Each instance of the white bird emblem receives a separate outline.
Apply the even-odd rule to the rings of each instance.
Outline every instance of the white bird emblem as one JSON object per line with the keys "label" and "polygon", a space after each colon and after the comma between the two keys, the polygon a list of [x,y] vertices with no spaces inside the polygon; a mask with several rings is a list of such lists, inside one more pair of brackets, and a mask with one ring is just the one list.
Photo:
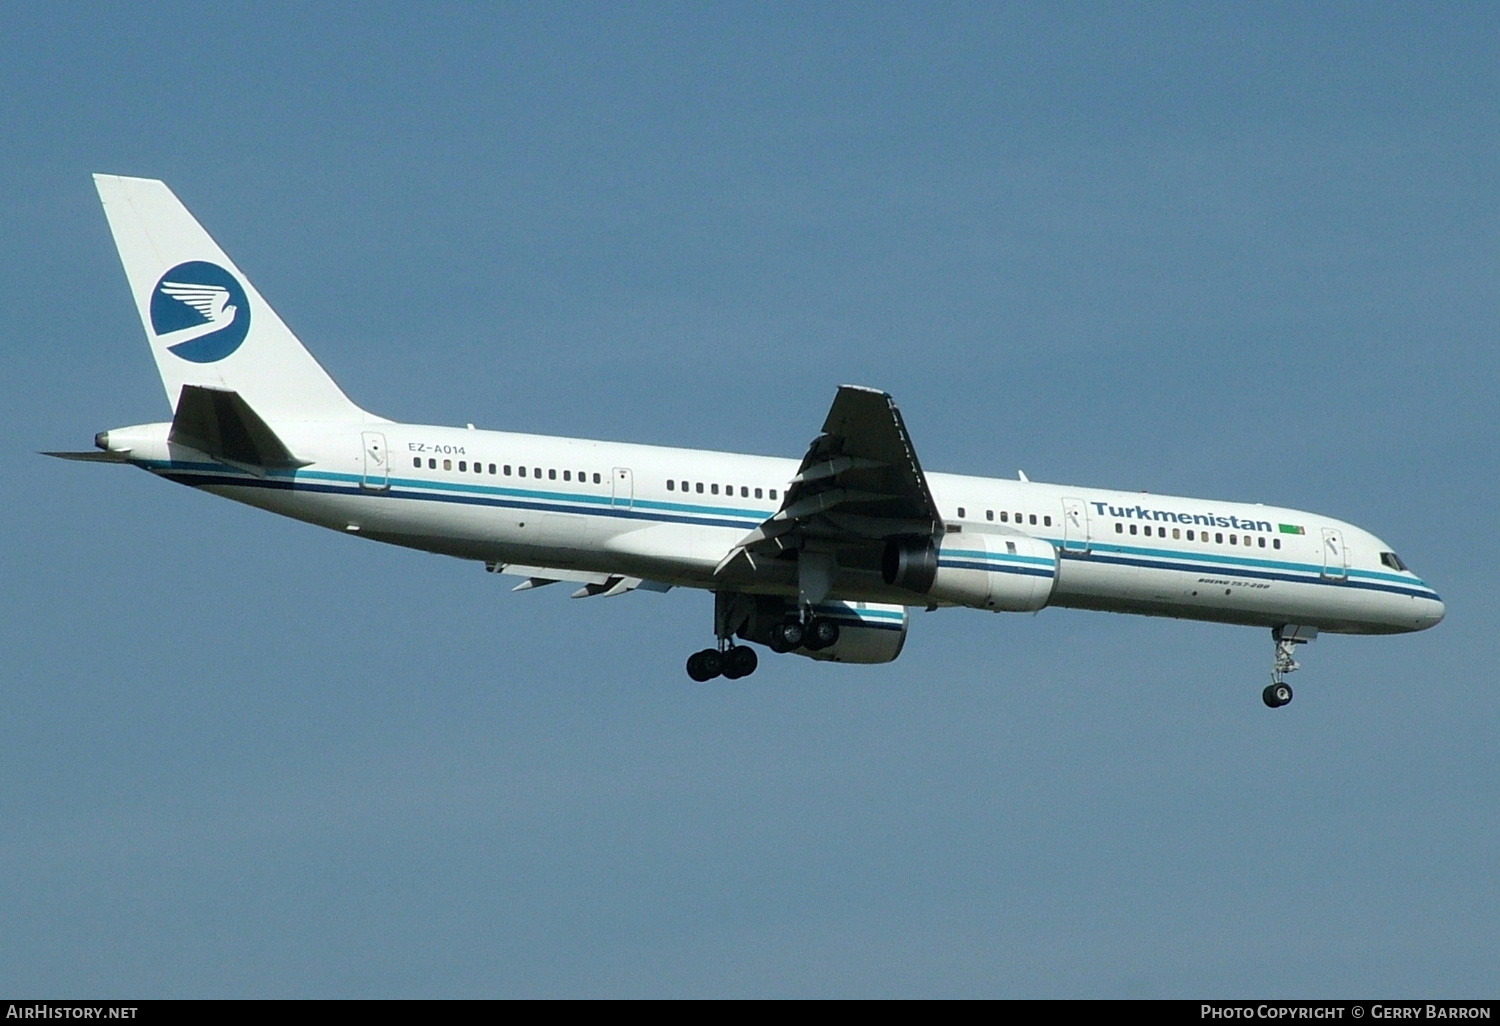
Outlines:
{"label": "white bird emblem", "polygon": [[159,291],[195,309],[215,329],[222,329],[233,322],[237,313],[237,307],[229,302],[230,296],[229,290],[221,286],[163,281]]}

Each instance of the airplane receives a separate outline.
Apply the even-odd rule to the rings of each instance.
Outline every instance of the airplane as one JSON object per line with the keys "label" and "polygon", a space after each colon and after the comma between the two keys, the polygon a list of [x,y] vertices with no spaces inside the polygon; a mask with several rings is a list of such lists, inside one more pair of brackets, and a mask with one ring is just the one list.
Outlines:
{"label": "airplane", "polygon": [[1269,627],[1274,644],[1271,680],[1261,697],[1271,709],[1288,704],[1297,648],[1322,633],[1387,634],[1425,630],[1444,619],[1444,602],[1382,540],[1353,524],[1300,510],[1248,504],[924,471],[900,412],[889,393],[865,386],[841,385],[819,433],[800,459],[393,422],[353,403],[162,181],[99,174],[95,183],[172,410],[171,421],[103,430],[91,451],[46,453],[70,460],[127,464],[181,484],[346,534],[482,563],[488,571],[524,578],[514,591],[570,581],[581,598],[686,587],[714,593],[713,644],[687,658],[692,680],[741,679],[758,668],[757,646],[820,660],[861,664],[889,663],[902,653],[912,608],[1034,612],[1050,606]]}

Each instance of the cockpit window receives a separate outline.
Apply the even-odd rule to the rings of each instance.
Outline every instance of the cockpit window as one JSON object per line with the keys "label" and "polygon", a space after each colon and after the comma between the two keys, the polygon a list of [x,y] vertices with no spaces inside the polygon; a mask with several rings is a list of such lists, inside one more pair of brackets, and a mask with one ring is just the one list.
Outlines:
{"label": "cockpit window", "polygon": [[1397,571],[1408,571],[1407,567],[1394,552],[1383,552],[1380,557],[1383,564]]}

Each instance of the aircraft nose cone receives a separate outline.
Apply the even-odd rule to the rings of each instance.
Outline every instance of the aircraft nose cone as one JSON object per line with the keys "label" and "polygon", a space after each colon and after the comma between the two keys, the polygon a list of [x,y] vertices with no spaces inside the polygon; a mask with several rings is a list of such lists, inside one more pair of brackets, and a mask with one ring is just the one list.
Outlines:
{"label": "aircraft nose cone", "polygon": [[1418,610],[1420,629],[1425,629],[1435,626],[1444,619],[1446,611],[1445,603],[1435,597],[1431,599],[1418,599]]}

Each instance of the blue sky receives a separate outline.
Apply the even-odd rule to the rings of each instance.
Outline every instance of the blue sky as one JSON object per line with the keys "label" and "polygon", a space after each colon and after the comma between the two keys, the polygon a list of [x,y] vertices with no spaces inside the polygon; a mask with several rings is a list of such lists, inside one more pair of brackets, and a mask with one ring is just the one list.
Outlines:
{"label": "blue sky", "polygon": [[[1500,18],[1481,4],[1027,5],[154,5],[8,6],[0,74],[0,318],[14,365],[0,383],[13,454],[0,611],[0,992],[31,996],[1494,996],[1500,940],[1493,547],[1500,271]],[[748,682],[692,686],[681,661],[710,639],[711,602],[684,591],[573,603],[562,588],[515,596],[476,566],[334,536],[130,472],[33,456],[168,413],[88,174],[95,171],[165,178],[357,402],[397,419],[800,456],[844,381],[891,390],[930,469],[1275,503],[1341,516],[1383,536],[1449,601],[1448,621],[1421,636],[1321,639],[1305,651],[1294,705],[1274,713],[1260,705],[1272,644],[1260,630],[1053,610],[1032,616],[918,612],[900,661],[874,668],[769,658]]]}

